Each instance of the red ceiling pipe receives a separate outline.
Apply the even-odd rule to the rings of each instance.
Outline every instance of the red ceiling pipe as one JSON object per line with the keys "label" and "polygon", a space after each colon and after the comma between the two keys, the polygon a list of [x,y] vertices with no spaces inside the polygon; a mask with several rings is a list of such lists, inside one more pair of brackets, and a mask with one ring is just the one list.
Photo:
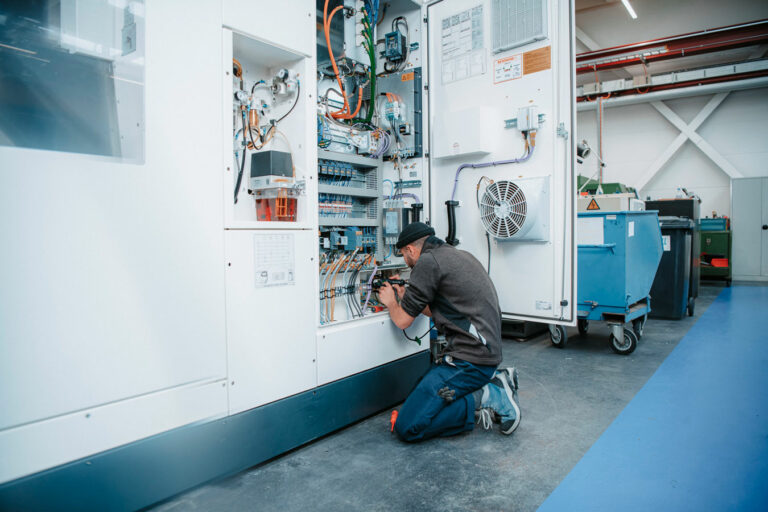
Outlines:
{"label": "red ceiling pipe", "polygon": [[608,48],[596,51],[581,53],[576,56],[577,74],[617,68],[660,60],[719,51],[735,48],[760,44],[768,42],[768,19],[738,25],[709,29],[703,31]]}

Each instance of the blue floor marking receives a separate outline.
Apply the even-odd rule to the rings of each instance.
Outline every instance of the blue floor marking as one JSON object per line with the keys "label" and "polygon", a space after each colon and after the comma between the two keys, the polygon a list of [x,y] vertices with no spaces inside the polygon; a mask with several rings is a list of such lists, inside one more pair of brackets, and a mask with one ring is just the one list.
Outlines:
{"label": "blue floor marking", "polygon": [[735,286],[724,290],[662,364],[657,371],[542,505],[538,511],[727,511],[768,511],[768,286]]}

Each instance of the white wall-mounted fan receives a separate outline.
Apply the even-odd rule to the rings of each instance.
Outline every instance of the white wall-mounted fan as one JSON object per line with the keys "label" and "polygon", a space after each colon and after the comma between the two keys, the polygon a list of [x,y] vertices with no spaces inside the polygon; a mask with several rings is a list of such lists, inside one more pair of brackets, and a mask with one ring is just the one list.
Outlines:
{"label": "white wall-mounted fan", "polygon": [[481,220],[485,229],[490,235],[499,240],[520,241],[549,241],[549,176],[541,178],[522,179],[515,181],[500,180],[494,182],[487,186],[480,200],[479,204]]}

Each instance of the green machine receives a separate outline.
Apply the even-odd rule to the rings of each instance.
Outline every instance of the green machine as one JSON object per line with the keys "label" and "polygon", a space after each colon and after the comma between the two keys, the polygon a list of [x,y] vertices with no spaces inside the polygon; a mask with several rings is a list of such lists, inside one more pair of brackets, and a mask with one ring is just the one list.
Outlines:
{"label": "green machine", "polygon": [[[593,195],[597,193],[598,185],[598,181],[586,177],[578,174],[577,181],[577,187],[579,191],[588,193]],[[620,183],[602,183],[602,190],[603,194],[632,193],[636,193],[635,189]]]}
{"label": "green machine", "polygon": [[701,255],[701,279],[709,279],[724,280],[727,286],[730,286],[732,277],[732,236],[726,219],[722,218],[715,219],[700,219]]}

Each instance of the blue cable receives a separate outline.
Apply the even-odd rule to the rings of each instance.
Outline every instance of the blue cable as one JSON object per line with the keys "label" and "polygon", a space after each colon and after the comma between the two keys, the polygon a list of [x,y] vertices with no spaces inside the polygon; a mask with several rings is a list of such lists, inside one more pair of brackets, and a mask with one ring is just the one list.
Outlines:
{"label": "blue cable", "polygon": [[395,187],[393,181],[388,179],[385,179],[381,182],[386,183],[384,182],[389,182],[391,186],[391,195],[388,197],[393,198],[394,198]]}

